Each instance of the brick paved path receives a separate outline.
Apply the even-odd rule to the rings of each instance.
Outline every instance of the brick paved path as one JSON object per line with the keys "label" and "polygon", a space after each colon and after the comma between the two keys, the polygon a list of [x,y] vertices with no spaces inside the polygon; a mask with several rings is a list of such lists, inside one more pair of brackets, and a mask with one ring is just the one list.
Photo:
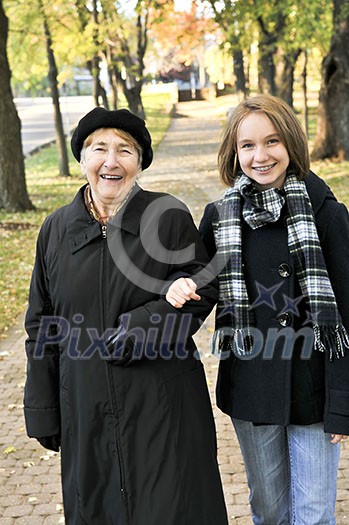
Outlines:
{"label": "brick paved path", "polygon": [[[25,370],[23,320],[21,316],[16,325],[9,331],[8,338],[0,344],[0,525],[56,525],[64,523],[61,501],[59,455],[46,451],[33,440],[26,439],[24,427],[22,404]],[[177,195],[188,204],[196,220],[200,219],[205,203],[217,197],[221,192],[216,167],[216,155],[220,132],[218,116],[223,117],[230,106],[234,105],[234,99],[225,97],[212,103],[206,102],[180,103],[177,107],[177,113],[165,138],[156,154],[154,165],[144,173],[140,182],[145,188],[168,191]],[[215,357],[209,355],[209,340],[213,331],[212,314],[195,337],[204,362],[213,403],[218,436],[219,460],[230,521],[230,525],[245,525],[250,524],[246,479],[239,449],[229,418],[221,413],[214,405],[214,387],[218,363]],[[338,489],[337,520],[338,525],[349,524],[349,443],[342,447]]]}

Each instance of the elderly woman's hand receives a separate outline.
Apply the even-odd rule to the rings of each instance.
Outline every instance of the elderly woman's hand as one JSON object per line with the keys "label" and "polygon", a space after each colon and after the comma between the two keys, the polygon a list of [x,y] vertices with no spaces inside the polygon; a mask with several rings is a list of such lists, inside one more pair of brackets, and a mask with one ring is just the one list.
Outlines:
{"label": "elderly woman's hand", "polygon": [[199,301],[202,297],[196,293],[197,286],[191,278],[184,278],[182,277],[173,282],[169,288],[166,294],[166,299],[173,307],[178,308],[182,308],[187,301],[192,300]]}
{"label": "elderly woman's hand", "polygon": [[110,357],[109,362],[114,365],[125,365],[131,361],[133,356],[134,346],[131,340],[127,338],[127,332],[122,323],[116,329],[114,333],[106,340],[106,347],[109,353]]}
{"label": "elderly woman's hand", "polygon": [[37,440],[40,444],[40,445],[49,450],[51,450],[55,452],[59,452],[61,441],[61,440],[59,435],[51,435],[53,436],[49,436],[37,438]]}

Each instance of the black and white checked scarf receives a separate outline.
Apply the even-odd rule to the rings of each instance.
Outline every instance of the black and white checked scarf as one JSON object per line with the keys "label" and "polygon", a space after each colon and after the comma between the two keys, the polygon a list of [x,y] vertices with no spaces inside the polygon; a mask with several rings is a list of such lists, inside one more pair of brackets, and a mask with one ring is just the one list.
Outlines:
{"label": "black and white checked scarf", "polygon": [[261,192],[257,191],[251,179],[242,174],[234,187],[227,190],[218,205],[219,219],[213,226],[217,249],[218,266],[225,269],[219,273],[219,298],[216,317],[223,315],[230,308],[233,335],[231,341],[233,351],[238,355],[245,355],[252,350],[253,340],[250,329],[254,324],[254,316],[250,304],[242,268],[241,215],[251,228],[255,229],[269,222],[276,222],[280,216],[283,207],[286,202],[288,211],[286,222],[288,233],[288,247],[295,260],[296,273],[303,296],[307,298],[314,331],[314,348],[322,352],[327,351],[330,358],[343,356],[345,350],[349,348],[349,336],[342,322],[326,267],[317,232],[311,203],[304,182],[298,180],[294,174],[288,173],[283,190],[269,189]]}

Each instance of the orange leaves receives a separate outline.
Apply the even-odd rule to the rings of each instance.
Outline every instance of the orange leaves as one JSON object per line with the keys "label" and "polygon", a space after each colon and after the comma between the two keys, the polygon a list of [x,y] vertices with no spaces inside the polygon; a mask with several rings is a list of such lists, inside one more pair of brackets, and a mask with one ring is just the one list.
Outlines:
{"label": "orange leaves", "polygon": [[180,64],[191,63],[195,56],[198,47],[205,45],[208,35],[212,35],[217,29],[217,25],[211,17],[207,16],[205,12],[199,10],[195,2],[192,1],[190,9],[186,10],[176,10],[176,2],[166,3],[166,7],[161,8],[161,16],[156,17],[156,23],[151,23],[150,35],[156,44],[156,48],[161,51],[162,56],[171,55],[172,68],[175,63]]}

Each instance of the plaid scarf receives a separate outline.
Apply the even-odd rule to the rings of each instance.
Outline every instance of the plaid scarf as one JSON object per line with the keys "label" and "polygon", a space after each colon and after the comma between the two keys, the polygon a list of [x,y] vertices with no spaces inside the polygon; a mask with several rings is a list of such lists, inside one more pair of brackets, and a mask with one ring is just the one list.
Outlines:
{"label": "plaid scarf", "polygon": [[[234,187],[227,190],[218,205],[219,219],[213,225],[217,249],[218,266],[224,270],[219,273],[219,297],[216,318],[230,313],[232,326],[231,347],[236,355],[246,355],[253,350],[253,336],[254,316],[250,304],[242,268],[241,215],[253,230],[270,222],[275,222],[279,219],[283,206],[287,204],[288,213],[286,221],[288,233],[288,248],[294,259],[296,273],[303,296],[307,299],[314,333],[314,349],[328,352],[330,358],[343,356],[345,349],[349,349],[349,336],[342,322],[326,267],[317,232],[311,203],[304,182],[298,180],[294,174],[288,173],[283,190],[271,189],[260,192],[246,175],[242,174]],[[217,334],[219,338],[225,335],[224,330]]]}

